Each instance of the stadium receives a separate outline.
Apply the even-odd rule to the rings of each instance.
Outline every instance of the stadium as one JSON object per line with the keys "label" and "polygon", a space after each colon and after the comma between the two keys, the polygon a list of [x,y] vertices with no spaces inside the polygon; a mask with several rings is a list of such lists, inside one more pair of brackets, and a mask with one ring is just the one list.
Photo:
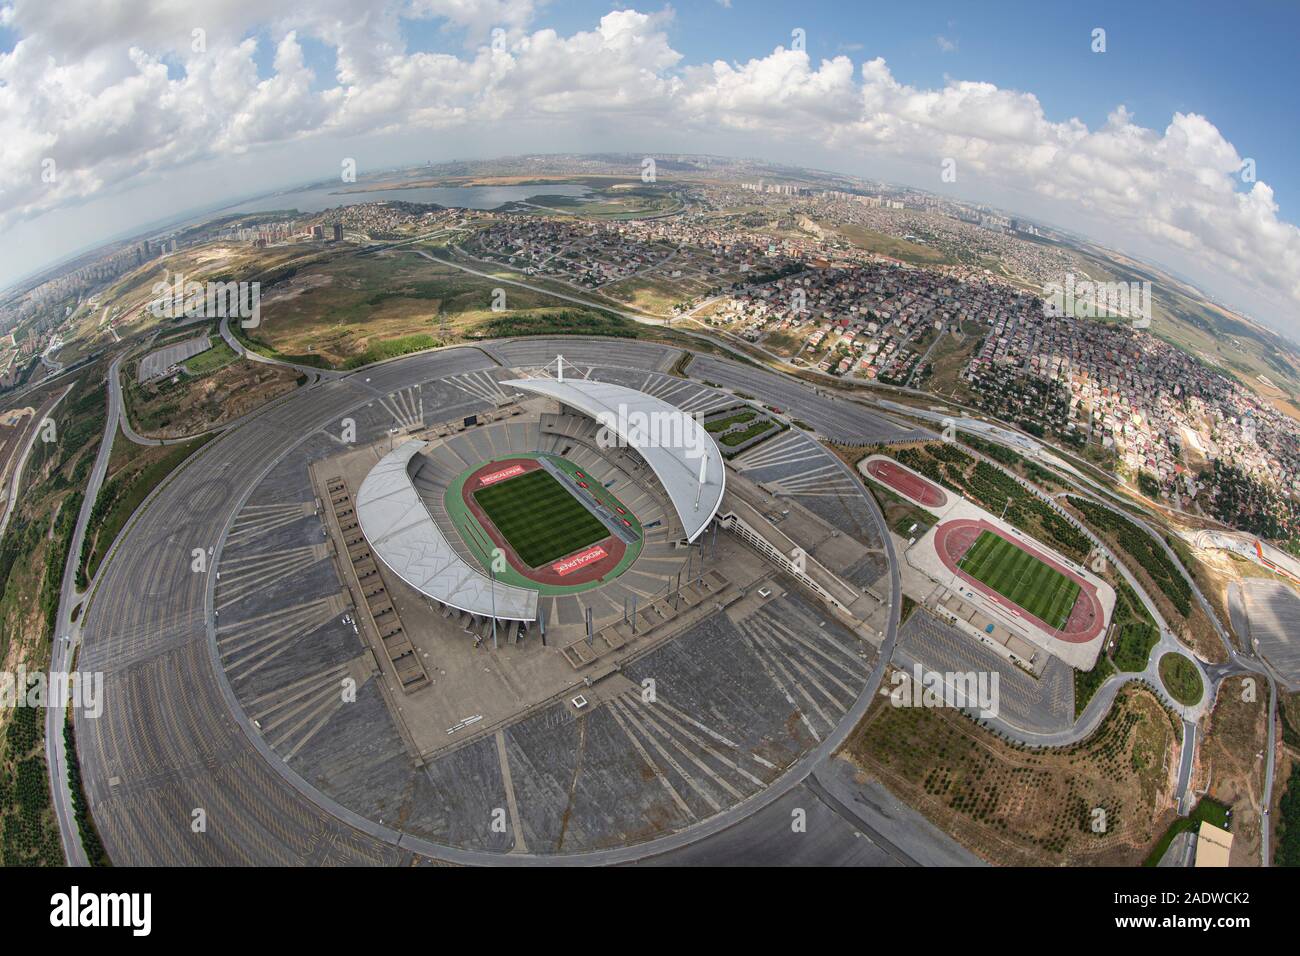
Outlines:
{"label": "stadium", "polygon": [[[306,388],[202,450],[204,467],[186,468],[128,532],[87,620],[97,635],[88,668],[112,659],[105,695],[148,704],[155,717],[142,723],[133,708],[110,708],[83,738],[97,820],[114,860],[165,862],[170,846],[185,846],[188,862],[399,861],[405,853],[477,865],[507,858],[631,861],[752,814],[758,796],[798,786],[801,768],[842,743],[870,703],[882,646],[896,634],[900,601],[886,524],[859,480],[815,439],[753,394],[764,394],[836,437],[900,435],[904,429],[813,393],[782,393],[778,376],[656,343],[533,338],[494,341],[407,357]],[[274,794],[273,816],[228,809],[204,843],[158,842],[154,826],[174,799],[214,806],[242,794]],[[211,576],[193,574],[189,543],[212,541]],[[141,739],[124,769],[120,742]],[[180,793],[202,782],[202,798]]]}
{"label": "stadium", "polygon": [[[383,457],[362,480],[355,500],[359,530],[371,552],[400,579],[485,637],[503,627],[511,642],[534,627],[543,633],[581,626],[592,645],[601,625],[636,613],[637,606],[680,593],[681,588],[706,589],[718,578],[706,576],[702,565],[688,570],[679,544],[694,543],[714,519],[723,498],[725,476],[720,450],[707,432],[689,416],[664,401],[623,386],[586,380],[564,381],[562,377],[506,380],[501,389],[537,400],[506,406],[510,411],[497,421],[464,420],[459,428],[431,439],[410,438]],[[664,442],[641,422],[672,421],[678,442]]]}
{"label": "stadium", "polygon": [[[724,394],[700,392],[689,410],[664,397],[680,387],[665,379],[659,395],[623,383],[586,377],[558,357],[548,365],[463,382],[476,397],[471,415],[421,407],[423,392],[399,391],[380,403],[399,424],[380,439],[314,460],[309,469],[325,522],[346,588],[337,603],[359,631],[379,637],[372,644],[390,711],[401,725],[411,754],[425,761],[494,726],[518,720],[535,707],[559,700],[576,716],[600,704],[626,666],[718,613],[749,615],[748,591],[783,573],[848,627],[871,635],[863,621],[884,614],[880,599],[828,570],[818,557],[820,540],[851,565],[871,558],[862,546],[837,538],[835,528],[787,525],[771,494],[736,470],[739,463],[768,453],[745,438],[746,454],[728,462],[722,448],[733,433],[753,426],[754,408]],[[500,656],[485,670],[483,645]]]}
{"label": "stadium", "polygon": [[879,454],[865,460],[862,473],[901,497],[936,516],[938,520],[907,552],[907,562],[926,576],[934,586],[927,599],[933,609],[1011,659],[1036,673],[1041,670],[1044,651],[1079,669],[1090,670],[1102,648],[1115,602],[1115,590],[1099,577],[977,505],[945,489],[905,465]]}

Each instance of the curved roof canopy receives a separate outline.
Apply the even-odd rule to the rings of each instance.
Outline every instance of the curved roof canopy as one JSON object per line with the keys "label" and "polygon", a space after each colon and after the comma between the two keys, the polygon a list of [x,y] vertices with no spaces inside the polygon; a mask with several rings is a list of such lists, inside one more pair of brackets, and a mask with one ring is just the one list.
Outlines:
{"label": "curved roof canopy", "polygon": [[538,592],[493,581],[460,557],[436,525],[413,485],[408,469],[411,460],[428,442],[410,439],[380,460],[368,473],[356,495],[356,513],[362,530],[374,554],[407,584],[444,604],[479,616],[510,620],[532,621],[536,618]]}
{"label": "curved roof canopy", "polygon": [[636,450],[646,461],[664,487],[689,540],[694,541],[709,524],[721,504],[725,483],[725,469],[720,451],[712,436],[692,416],[666,401],[628,387],[585,379],[570,381],[538,378],[509,380],[500,384],[549,397],[595,419],[622,443]]}

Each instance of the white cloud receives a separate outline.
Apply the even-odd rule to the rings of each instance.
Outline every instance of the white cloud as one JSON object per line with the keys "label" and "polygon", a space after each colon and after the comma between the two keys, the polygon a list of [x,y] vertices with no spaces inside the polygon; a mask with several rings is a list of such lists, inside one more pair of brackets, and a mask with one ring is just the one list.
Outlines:
{"label": "white cloud", "polygon": [[[0,17],[21,38],[10,53],[0,54],[0,228],[235,151],[254,152],[300,139],[352,137],[392,130],[501,129],[543,124],[558,138],[575,130],[599,129],[612,149],[633,137],[759,138],[853,154],[866,166],[888,159],[912,166],[917,184],[939,186],[940,159],[956,158],[959,188],[975,198],[992,189],[1034,196],[1112,230],[1178,253],[1184,261],[1271,294],[1291,312],[1300,301],[1300,229],[1279,219],[1272,189],[1262,181],[1245,188],[1236,177],[1243,158],[1206,117],[1178,112],[1162,130],[1139,126],[1122,106],[1094,130],[1076,118],[1050,119],[1033,94],[956,78],[935,89],[901,84],[881,58],[855,65],[847,54],[814,62],[805,51],[781,49],[747,61],[686,64],[669,40],[670,7],[656,14],[621,9],[570,35],[532,25],[540,7],[531,0],[400,0],[368,4],[352,0],[293,0],[269,15],[262,0],[122,0],[113,4],[16,0]],[[469,47],[459,54],[408,51],[403,36],[403,20],[432,18],[463,35]],[[334,50],[333,75],[315,76],[303,57],[306,37]],[[270,75],[258,76],[256,37],[270,37],[275,51]],[[57,161],[56,182],[41,181],[41,160]],[[206,52],[190,48],[194,28],[206,30]],[[505,31],[503,49],[490,43],[495,26]]]}
{"label": "white cloud", "polygon": [[[1121,106],[1095,131],[1077,119],[1049,120],[1035,96],[978,82],[952,80],[940,89],[920,89],[899,83],[881,58],[863,64],[857,83],[845,78],[837,57],[814,71],[805,53],[777,50],[740,68],[716,63],[710,72],[687,70],[691,85],[680,98],[691,118],[735,127],[808,132],[824,143],[870,156],[891,156],[934,171],[931,186],[938,188],[941,159],[956,158],[959,181],[1037,194],[1111,228],[1179,252],[1205,270],[1233,276],[1239,286],[1264,284],[1284,299],[1289,311],[1300,303],[1300,229],[1279,219],[1271,188],[1261,181],[1244,191],[1237,176],[1244,160],[1211,122],[1200,115],[1177,113],[1163,131],[1139,127]],[[850,92],[856,101],[851,111],[843,103]]]}
{"label": "white cloud", "polygon": [[674,106],[695,125],[712,124],[728,128],[820,136],[855,118],[857,110],[853,63],[846,55],[824,61],[814,70],[806,52],[777,48],[771,55],[736,66],[719,60],[710,65],[686,69],[684,87]]}
{"label": "white cloud", "polygon": [[412,0],[405,12],[412,17],[444,19],[452,26],[466,29],[469,42],[477,42],[489,37],[493,29],[501,29],[509,36],[517,35],[532,22],[536,12],[536,6],[532,0]]}

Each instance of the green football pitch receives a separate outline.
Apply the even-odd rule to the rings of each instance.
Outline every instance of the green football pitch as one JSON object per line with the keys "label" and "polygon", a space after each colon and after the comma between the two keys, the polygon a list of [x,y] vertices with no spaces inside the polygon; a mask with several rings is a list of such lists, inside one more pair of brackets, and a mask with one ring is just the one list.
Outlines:
{"label": "green football pitch", "polygon": [[474,492],[476,501],[526,565],[533,569],[609,536],[609,530],[544,469],[539,469]]}
{"label": "green football pitch", "polygon": [[1058,629],[1066,623],[1080,590],[1078,584],[1008,540],[990,531],[984,530],[958,564],[960,568],[974,578],[990,587],[1054,629]]}

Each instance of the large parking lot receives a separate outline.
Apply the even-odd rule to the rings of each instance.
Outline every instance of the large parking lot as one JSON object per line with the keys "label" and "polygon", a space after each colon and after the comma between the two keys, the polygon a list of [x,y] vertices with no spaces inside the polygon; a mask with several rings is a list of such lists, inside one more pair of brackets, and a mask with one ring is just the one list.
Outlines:
{"label": "large parking lot", "polygon": [[1242,583],[1251,640],[1258,641],[1260,652],[1282,677],[1294,686],[1300,683],[1300,595],[1294,587],[1280,581],[1251,579]]}

